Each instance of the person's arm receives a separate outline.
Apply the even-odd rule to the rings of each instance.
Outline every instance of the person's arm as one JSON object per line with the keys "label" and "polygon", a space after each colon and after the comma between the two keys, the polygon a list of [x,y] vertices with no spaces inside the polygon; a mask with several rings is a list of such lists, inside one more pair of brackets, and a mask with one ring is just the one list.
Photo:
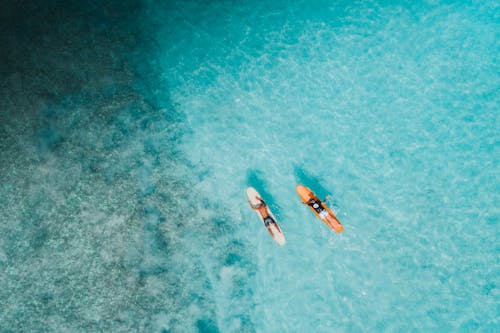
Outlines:
{"label": "person's arm", "polygon": [[250,206],[253,210],[257,210],[258,208],[255,207],[249,199],[248,202]]}
{"label": "person's arm", "polygon": [[260,205],[256,206],[252,205],[253,204],[249,201],[248,201],[252,209],[257,210],[258,210],[262,207],[265,207],[266,205],[264,201],[259,197],[257,197],[257,201],[258,200],[260,201]]}

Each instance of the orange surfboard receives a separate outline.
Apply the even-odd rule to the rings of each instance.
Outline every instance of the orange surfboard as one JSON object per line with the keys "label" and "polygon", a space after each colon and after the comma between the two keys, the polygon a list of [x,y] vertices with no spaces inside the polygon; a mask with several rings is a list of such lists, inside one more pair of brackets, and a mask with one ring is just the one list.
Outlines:
{"label": "orange surfboard", "polygon": [[314,213],[317,217],[333,230],[339,233],[343,231],[343,227],[338,219],[330,209],[308,188],[302,185],[297,185],[296,190],[301,199]]}

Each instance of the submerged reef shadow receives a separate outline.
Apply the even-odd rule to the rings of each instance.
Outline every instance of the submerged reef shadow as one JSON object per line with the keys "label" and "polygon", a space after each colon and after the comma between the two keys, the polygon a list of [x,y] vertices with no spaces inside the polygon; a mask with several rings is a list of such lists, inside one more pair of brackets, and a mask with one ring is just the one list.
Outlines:
{"label": "submerged reef shadow", "polygon": [[302,167],[295,165],[294,168],[294,174],[299,184],[305,185],[305,186],[310,188],[322,201],[326,196],[331,194],[321,183],[324,181],[318,176],[312,174],[306,170]]}
{"label": "submerged reef shadow", "polygon": [[247,185],[253,187],[260,193],[267,204],[279,217],[281,209],[274,198],[268,190],[266,181],[264,179],[262,171],[255,169],[247,169]]}
{"label": "submerged reef shadow", "polygon": [[[190,189],[186,181],[170,170],[184,167],[178,142],[187,127],[183,122],[185,117],[171,100],[168,81],[156,64],[161,58],[163,49],[157,45],[155,32],[140,1],[123,2],[112,0],[101,5],[75,1],[62,4],[50,0],[36,4],[14,3],[4,6],[0,22],[0,70],[3,74],[0,78],[0,136],[2,151],[0,177],[9,179],[8,187],[22,188],[27,181],[34,189],[22,197],[6,186],[0,186],[1,207],[6,213],[4,219],[18,221],[20,228],[0,236],[0,243],[6,242],[7,248],[0,250],[0,260],[11,273],[4,280],[7,299],[14,297],[20,301],[8,311],[0,311],[0,331],[37,331],[49,312],[58,312],[52,328],[62,325],[71,331],[158,331],[162,325],[174,331],[181,331],[204,320],[200,329],[216,328],[216,314],[212,306],[213,292],[204,288],[212,269],[218,270],[223,261],[207,269],[198,258],[182,262],[184,248],[178,245],[187,228],[176,221],[184,221],[187,213],[169,208],[181,202],[178,197],[186,197]],[[174,319],[182,316],[187,303],[197,307],[197,315],[180,322]],[[203,242],[218,230],[210,224],[205,224],[199,238]],[[99,304],[99,321],[79,314],[95,312],[89,305]],[[41,258],[31,270],[25,264],[35,257]],[[116,320],[117,310],[126,312],[126,320]],[[20,276],[26,281],[26,288],[17,288]],[[177,272],[188,272],[189,282],[184,281]],[[27,306],[43,290],[42,300]],[[90,292],[73,294],[73,290],[85,290]],[[41,270],[49,272],[41,276],[37,273]],[[9,260],[2,260],[4,251]],[[188,214],[196,215],[193,207]],[[200,295],[194,301],[191,295]]]}

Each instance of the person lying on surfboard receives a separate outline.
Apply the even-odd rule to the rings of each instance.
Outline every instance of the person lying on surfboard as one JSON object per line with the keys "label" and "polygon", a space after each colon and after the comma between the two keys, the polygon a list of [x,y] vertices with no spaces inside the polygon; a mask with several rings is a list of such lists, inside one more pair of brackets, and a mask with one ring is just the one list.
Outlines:
{"label": "person lying on surfboard", "polygon": [[310,189],[303,185],[297,185],[296,189],[297,193],[301,199],[303,204],[307,204],[317,217],[319,219],[323,222],[333,230],[338,233],[343,231],[343,227],[340,222],[328,206],[325,205]]}
{"label": "person lying on surfboard", "polygon": [[280,231],[279,227],[274,219],[269,214],[266,203],[259,197],[256,198],[259,200],[259,204],[254,205],[250,203],[251,208],[257,211],[261,216],[263,220],[265,226],[268,231],[273,238],[274,236],[273,232],[271,229],[271,224],[275,225]]}
{"label": "person lying on surfboard", "polygon": [[[338,231],[336,230],[342,231],[343,227],[340,224],[324,207],[324,203],[320,200],[313,197],[307,203],[303,203],[309,206],[315,211],[317,212],[319,217],[323,220],[331,227],[335,230]],[[327,201],[328,195],[327,197],[323,201]]]}
{"label": "person lying on surfboard", "polygon": [[246,192],[250,206],[256,213],[265,226],[271,236],[279,245],[283,246],[286,242],[284,235],[271,211],[259,194],[253,187],[248,187]]}

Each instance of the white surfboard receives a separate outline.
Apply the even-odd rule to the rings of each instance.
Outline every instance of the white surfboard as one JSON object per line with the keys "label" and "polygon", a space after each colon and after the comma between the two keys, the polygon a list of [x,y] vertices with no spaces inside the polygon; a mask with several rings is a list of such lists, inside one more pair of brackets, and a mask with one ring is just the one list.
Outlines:
{"label": "white surfboard", "polygon": [[[270,229],[271,229],[273,238],[279,245],[283,246],[286,241],[283,233],[277,223],[268,224]],[[259,193],[252,187],[248,187],[247,190],[248,201],[251,206],[255,206],[261,203],[259,199],[263,200]],[[275,222],[276,220],[266,203],[267,212],[271,218],[272,217]],[[256,212],[257,214],[264,224],[264,220],[261,215],[257,210]]]}

